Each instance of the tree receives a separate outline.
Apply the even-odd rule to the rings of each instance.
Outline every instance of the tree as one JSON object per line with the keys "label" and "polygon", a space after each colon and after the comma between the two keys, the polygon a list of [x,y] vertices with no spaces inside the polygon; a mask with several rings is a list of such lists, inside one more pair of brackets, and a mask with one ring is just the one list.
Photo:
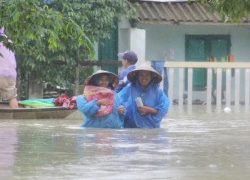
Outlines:
{"label": "tree", "polygon": [[248,17],[248,16],[250,12],[250,1],[248,0],[197,0],[195,1],[199,2],[204,5],[209,5],[208,7],[210,11],[217,11],[220,15],[225,21],[229,21],[229,20],[235,23],[240,21],[240,19],[244,17]]}
{"label": "tree", "polygon": [[20,71],[21,79],[34,72],[39,75],[38,81],[48,81],[52,83],[58,83],[66,81],[71,84],[74,76],[74,69],[81,60],[94,58],[94,53],[93,44],[101,38],[108,36],[108,32],[111,26],[124,15],[129,18],[134,16],[134,10],[128,7],[128,2],[123,0],[83,0],[9,0],[0,2],[1,7],[0,18],[0,27],[4,26],[8,36],[14,43],[10,43],[4,38],[5,43],[9,48],[14,50],[16,54],[19,72]]}

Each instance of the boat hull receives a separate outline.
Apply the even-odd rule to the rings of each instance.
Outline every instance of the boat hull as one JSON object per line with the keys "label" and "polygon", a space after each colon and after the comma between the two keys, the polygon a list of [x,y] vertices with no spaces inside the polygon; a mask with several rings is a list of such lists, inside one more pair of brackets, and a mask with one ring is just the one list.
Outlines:
{"label": "boat hull", "polygon": [[77,110],[75,109],[67,109],[63,107],[55,107],[37,108],[19,108],[15,109],[5,108],[1,108],[1,105],[0,107],[0,119],[63,119],[70,115],[71,114]]}

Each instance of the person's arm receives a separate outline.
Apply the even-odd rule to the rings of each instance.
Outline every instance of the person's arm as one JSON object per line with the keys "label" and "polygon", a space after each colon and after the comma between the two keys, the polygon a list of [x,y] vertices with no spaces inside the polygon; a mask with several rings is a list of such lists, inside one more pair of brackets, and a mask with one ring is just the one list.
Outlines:
{"label": "person's arm", "polygon": [[146,106],[142,106],[137,108],[141,115],[147,114],[148,113],[154,115],[158,113],[158,110],[154,108]]}
{"label": "person's arm", "polygon": [[163,118],[166,114],[168,111],[169,106],[169,102],[168,98],[165,94],[161,89],[160,90],[159,88],[157,93],[159,93],[158,98],[156,100],[156,106],[152,108],[149,107],[144,109],[146,113],[147,110],[149,112],[141,115],[148,117],[147,118],[150,120],[156,123],[157,123],[161,122]]}
{"label": "person's arm", "polygon": [[99,109],[100,108],[97,104],[97,102],[96,104],[97,100],[93,100],[88,102],[84,96],[83,95],[79,95],[78,97],[77,95],[76,101],[78,110],[82,112],[83,114],[87,116],[91,116],[95,114]]}
{"label": "person's arm", "polygon": [[117,94],[118,93],[122,90],[124,85],[122,84],[124,84],[122,80],[120,80],[119,83],[114,90]]}
{"label": "person's arm", "polygon": [[159,93],[158,96],[156,104],[157,105],[153,108],[158,112],[154,114],[152,114],[148,113],[144,115],[146,116],[151,120],[157,123],[158,122],[160,122],[167,113],[168,111],[169,106],[169,102],[168,98],[164,92],[160,89],[159,88],[157,93]]}
{"label": "person's arm", "polygon": [[118,94],[121,100],[121,103],[124,105],[127,103],[130,96],[129,95],[130,90],[131,86],[129,85],[127,86],[121,90]]}

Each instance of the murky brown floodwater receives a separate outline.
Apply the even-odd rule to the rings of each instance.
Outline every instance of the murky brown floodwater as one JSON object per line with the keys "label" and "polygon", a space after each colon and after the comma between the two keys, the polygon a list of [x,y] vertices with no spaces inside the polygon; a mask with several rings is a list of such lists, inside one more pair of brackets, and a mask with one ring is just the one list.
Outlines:
{"label": "murky brown floodwater", "polygon": [[229,113],[221,112],[219,113],[214,111],[207,113],[206,106],[194,106],[191,112],[174,107],[169,113],[162,123],[162,129],[124,129],[120,130],[104,129],[86,129],[80,128],[81,122],[81,116],[78,112],[70,116],[64,120],[0,120],[0,180],[23,179],[27,180],[42,179],[104,179],[108,180],[131,179],[198,180],[250,180],[250,114],[245,112],[233,112]]}

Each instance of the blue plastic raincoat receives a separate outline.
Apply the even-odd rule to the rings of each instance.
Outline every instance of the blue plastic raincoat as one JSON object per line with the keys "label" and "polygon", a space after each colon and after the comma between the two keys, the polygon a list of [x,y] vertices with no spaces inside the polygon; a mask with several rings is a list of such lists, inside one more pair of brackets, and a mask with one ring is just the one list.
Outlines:
{"label": "blue plastic raincoat", "polygon": [[[124,121],[124,128],[159,128],[163,117],[165,116],[168,111],[169,105],[169,100],[168,98],[163,91],[159,88],[158,84],[155,84],[152,80],[146,89],[142,89],[138,81],[134,82],[136,83],[131,83],[126,86],[123,90],[119,92],[119,96],[121,97],[123,103],[124,103],[126,110],[126,117]],[[141,97],[144,106],[146,106],[157,109],[158,113],[154,115],[153,114],[149,114],[141,115],[137,110],[137,108],[135,100],[137,97]]]}
{"label": "blue plastic raincoat", "polygon": [[137,67],[134,65],[130,65],[130,66],[124,69],[120,72],[118,76],[119,78],[119,83],[116,87],[114,91],[118,93],[130,82],[127,80],[127,74],[131,71],[135,69]]}
{"label": "blue plastic raincoat", "polygon": [[103,128],[122,128],[124,119],[124,115],[122,113],[122,115],[118,113],[117,108],[120,104],[121,106],[121,100],[117,93],[114,93],[114,99],[113,108],[111,113],[105,116],[95,116],[95,114],[98,110],[100,108],[96,103],[97,100],[92,100],[88,102],[86,98],[82,95],[77,96],[76,103],[77,101],[77,106],[78,110],[82,112],[83,114],[84,123],[83,123],[82,127]]}

